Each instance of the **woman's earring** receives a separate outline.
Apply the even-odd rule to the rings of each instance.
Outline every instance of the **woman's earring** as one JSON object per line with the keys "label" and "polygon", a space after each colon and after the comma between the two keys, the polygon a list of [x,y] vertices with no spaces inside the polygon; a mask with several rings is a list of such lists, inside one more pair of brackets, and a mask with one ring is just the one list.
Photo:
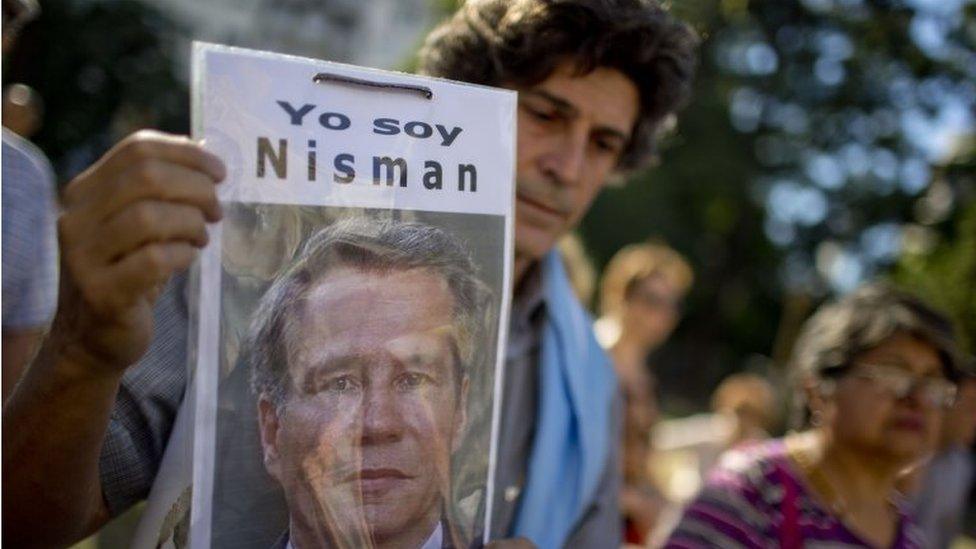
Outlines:
{"label": "woman's earring", "polygon": [[815,427],[820,427],[823,422],[823,412],[819,409],[814,409],[811,413],[811,425]]}

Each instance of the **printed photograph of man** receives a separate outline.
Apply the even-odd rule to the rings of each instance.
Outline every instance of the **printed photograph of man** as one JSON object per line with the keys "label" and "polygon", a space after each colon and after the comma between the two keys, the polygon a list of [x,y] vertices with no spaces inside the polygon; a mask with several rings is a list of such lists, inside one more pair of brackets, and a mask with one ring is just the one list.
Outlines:
{"label": "printed photograph of man", "polygon": [[289,513],[289,528],[275,547],[373,547],[436,548],[467,545],[451,518],[451,456],[457,450],[465,429],[469,368],[480,359],[491,293],[479,279],[471,257],[456,239],[440,229],[419,223],[358,219],[338,222],[312,235],[294,263],[274,282],[258,306],[243,352],[244,363],[251,368],[253,390],[258,401],[258,418],[265,469],[282,486]]}

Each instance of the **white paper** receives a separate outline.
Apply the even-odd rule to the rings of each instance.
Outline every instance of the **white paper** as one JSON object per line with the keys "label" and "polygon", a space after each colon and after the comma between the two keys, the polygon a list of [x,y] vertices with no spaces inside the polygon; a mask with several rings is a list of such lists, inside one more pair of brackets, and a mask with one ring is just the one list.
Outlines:
{"label": "white paper", "polygon": [[226,218],[210,229],[211,243],[202,254],[191,355],[198,358],[186,405],[193,404],[192,419],[178,429],[179,445],[172,442],[136,546],[157,547],[164,515],[193,489],[188,538],[191,547],[268,547],[283,544],[371,546],[396,538],[420,546],[435,539],[466,547],[488,541],[502,370],[511,281],[515,94],[508,91],[268,53],[197,43],[194,48],[193,135],[224,160],[229,176],[218,188]]}

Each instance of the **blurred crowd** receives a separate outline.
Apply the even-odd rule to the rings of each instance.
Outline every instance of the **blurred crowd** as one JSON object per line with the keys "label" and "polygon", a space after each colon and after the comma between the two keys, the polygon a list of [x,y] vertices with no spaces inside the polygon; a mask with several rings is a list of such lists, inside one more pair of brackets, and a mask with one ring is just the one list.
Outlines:
{"label": "blurred crowd", "polygon": [[[898,532],[897,537],[924,536],[928,547],[949,547],[971,535],[972,514],[976,440],[976,374],[972,360],[957,349],[951,321],[923,301],[882,281],[867,283],[843,298],[823,305],[804,325],[785,374],[779,381],[748,371],[729,375],[712,391],[710,412],[679,418],[663,417],[656,396],[665,390],[654,379],[653,351],[664,344],[681,317],[681,302],[693,283],[692,269],[678,252],[657,241],[622,248],[605,269],[600,285],[600,316],[595,329],[614,360],[626,404],[622,456],[623,480],[621,500],[626,542],[636,546],[696,547],[714,540],[747,544],[750,516],[766,521],[793,520],[792,539],[766,539],[767,546],[791,547],[802,540],[834,541],[841,521],[853,522],[868,532],[886,511],[915,515],[921,532]],[[761,490],[745,480],[757,476],[767,476]],[[792,519],[782,519],[784,505],[795,508]],[[586,261],[584,256],[564,254],[566,262]],[[803,523],[817,522],[817,533],[804,530]],[[854,508],[865,513],[852,520]],[[885,545],[867,537],[866,544]],[[883,509],[870,509],[880,500]]]}
{"label": "blurred crowd", "polygon": [[[633,243],[620,248],[597,275],[581,239],[571,234],[558,245],[580,302],[596,306],[595,336],[612,361],[623,402],[623,429],[619,447],[621,535],[626,545],[651,547],[758,546],[798,547],[815,543],[878,547],[962,547],[976,542],[976,364],[961,343],[975,335],[960,334],[953,318],[911,289],[878,275],[828,299],[804,319],[786,345],[785,360],[725,366],[728,373],[716,385],[698,388],[711,407],[692,414],[667,410],[661,396],[676,391],[659,376],[659,359],[686,313],[688,298],[696,290],[696,264],[662,239],[644,233],[631,235]],[[45,123],[44,98],[25,83],[11,83],[2,90],[3,148],[3,399],[5,403],[44,339],[58,303],[57,219],[59,202],[55,173],[44,153],[30,141]],[[34,0],[3,0],[3,49],[7,52],[18,29],[40,13]],[[110,132],[116,141],[149,122],[140,110],[120,111]],[[101,150],[77,156],[77,173],[100,157]],[[753,349],[756,354],[774,354],[771,349]]]}

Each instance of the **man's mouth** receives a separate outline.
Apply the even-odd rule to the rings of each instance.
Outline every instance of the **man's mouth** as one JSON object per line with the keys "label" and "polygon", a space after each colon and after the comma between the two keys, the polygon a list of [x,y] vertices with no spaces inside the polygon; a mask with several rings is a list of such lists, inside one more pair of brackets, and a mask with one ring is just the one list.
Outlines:
{"label": "man's mouth", "polygon": [[556,217],[560,219],[564,217],[563,211],[552,207],[541,201],[532,198],[522,193],[517,192],[516,195],[517,200],[523,204],[528,206],[532,209],[548,216]]}
{"label": "man's mouth", "polygon": [[359,486],[364,500],[379,497],[413,479],[413,476],[401,470],[394,468],[369,468],[360,470],[347,478],[347,481],[356,482]]}

